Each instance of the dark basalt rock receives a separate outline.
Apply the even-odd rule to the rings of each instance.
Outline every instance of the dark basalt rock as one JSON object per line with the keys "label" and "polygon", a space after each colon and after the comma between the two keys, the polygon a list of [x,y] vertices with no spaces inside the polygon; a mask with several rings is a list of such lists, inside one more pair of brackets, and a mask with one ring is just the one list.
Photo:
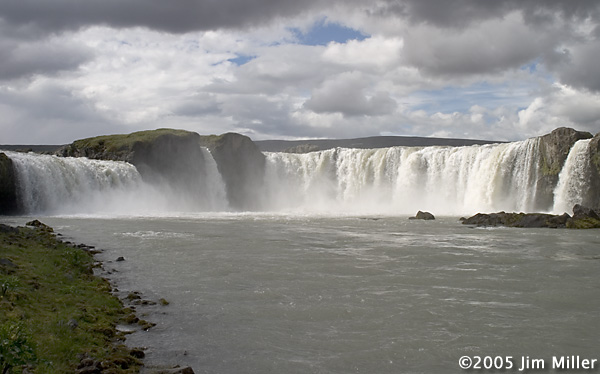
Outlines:
{"label": "dark basalt rock", "polygon": [[124,161],[134,164],[144,179],[151,182],[172,185],[175,192],[182,192],[192,196],[198,192],[199,181],[206,178],[205,157],[201,147],[206,147],[210,150],[225,184],[228,200],[232,208],[240,210],[255,210],[261,207],[259,199],[263,184],[265,157],[250,138],[236,133],[228,133],[221,135],[201,136],[196,133],[182,130],[160,129],[159,130],[145,131],[124,135],[114,135],[83,139],[61,148],[56,154],[65,157],[86,157],[94,159]]}
{"label": "dark basalt rock", "polygon": [[226,185],[228,200],[232,208],[239,210],[257,210],[262,207],[260,193],[263,187],[264,180],[265,156],[249,137],[235,133],[227,133],[219,136],[210,136],[202,137],[201,144],[209,149],[217,164],[220,173]]}
{"label": "dark basalt rock", "polygon": [[553,228],[579,228],[583,229],[592,228],[600,228],[600,219],[598,213],[591,209],[576,204],[573,209],[575,215],[572,217],[565,213],[561,215],[556,215],[541,213],[510,213],[502,212],[486,214],[480,213],[468,218],[462,218],[460,219],[463,224],[481,226],[500,226],[526,228],[540,228],[544,227]]}
{"label": "dark basalt rock", "polygon": [[16,180],[15,173],[12,161],[6,154],[0,152],[0,214],[10,214],[17,213],[18,207],[16,189]]}
{"label": "dark basalt rock", "polygon": [[409,219],[414,220],[435,220],[435,216],[429,212],[418,211],[415,217],[409,217]]}
{"label": "dark basalt rock", "polygon": [[588,132],[577,131],[571,128],[562,127],[554,130],[550,133],[539,137],[539,177],[537,185],[536,200],[536,204],[533,210],[545,211],[549,210],[553,207],[554,190],[558,182],[559,174],[564,164],[573,145],[579,140],[592,138],[592,134]]}
{"label": "dark basalt rock", "polygon": [[566,222],[566,227],[570,228],[579,229],[600,228],[600,214],[596,211],[588,207],[583,206],[577,203],[573,208],[574,215]]}
{"label": "dark basalt rock", "polygon": [[595,208],[596,211],[600,211],[600,131],[593,138],[590,142],[589,147],[589,153],[591,164],[591,171],[590,176],[591,186],[590,190],[592,191],[589,201],[583,201],[583,204],[589,205]]}
{"label": "dark basalt rock", "polygon": [[84,157],[103,160],[124,161],[135,165],[144,180],[152,182],[170,185],[176,193],[184,193],[192,196],[197,193],[198,181],[205,177],[204,162],[204,155],[199,145],[200,136],[196,133],[183,130],[165,129],[144,131],[128,134],[103,136],[78,140],[58,150],[55,155],[66,157]]}

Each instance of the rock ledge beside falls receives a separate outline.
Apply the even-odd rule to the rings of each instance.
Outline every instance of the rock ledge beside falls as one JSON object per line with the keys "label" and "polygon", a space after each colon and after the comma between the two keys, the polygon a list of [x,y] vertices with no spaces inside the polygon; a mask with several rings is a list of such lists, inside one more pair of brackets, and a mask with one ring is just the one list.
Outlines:
{"label": "rock ledge beside falls", "polygon": [[508,213],[504,212],[490,213],[479,213],[468,218],[461,218],[462,224],[481,226],[500,226],[526,228],[540,228],[544,227],[553,228],[562,228],[581,229],[600,228],[600,214],[593,209],[577,204],[573,208],[573,217],[566,213],[559,215],[540,213]]}

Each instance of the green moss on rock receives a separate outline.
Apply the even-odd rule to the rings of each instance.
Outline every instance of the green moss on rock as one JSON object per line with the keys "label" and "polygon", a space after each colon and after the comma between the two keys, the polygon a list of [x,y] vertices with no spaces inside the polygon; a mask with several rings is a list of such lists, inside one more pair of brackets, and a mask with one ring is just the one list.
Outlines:
{"label": "green moss on rock", "polygon": [[586,218],[575,219],[571,219],[567,221],[566,227],[572,229],[587,229],[600,228],[600,220],[595,219],[590,217],[584,217]]}

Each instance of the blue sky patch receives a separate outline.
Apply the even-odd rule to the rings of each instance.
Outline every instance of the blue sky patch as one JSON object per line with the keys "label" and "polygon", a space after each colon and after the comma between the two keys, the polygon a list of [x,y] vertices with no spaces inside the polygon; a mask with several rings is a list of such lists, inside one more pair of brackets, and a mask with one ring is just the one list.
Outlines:
{"label": "blue sky patch", "polygon": [[344,43],[350,40],[364,40],[369,36],[357,30],[343,26],[339,24],[331,22],[327,22],[327,18],[324,18],[314,23],[310,30],[305,33],[297,28],[291,28],[289,29],[298,40],[300,44],[315,46],[321,45],[322,46],[329,44],[331,42]]}
{"label": "blue sky patch", "polygon": [[477,105],[490,108],[502,106],[513,106],[533,100],[531,96],[532,87],[528,83],[520,84],[492,84],[485,82],[475,84],[463,87],[450,86],[437,90],[417,91],[412,96],[418,98],[420,103],[412,107],[413,110],[424,110],[429,114],[440,112],[445,113],[460,112],[467,113],[472,106]]}
{"label": "blue sky patch", "polygon": [[227,60],[238,66],[239,66],[243,65],[256,58],[256,56],[240,55],[239,55],[235,58],[229,59]]}

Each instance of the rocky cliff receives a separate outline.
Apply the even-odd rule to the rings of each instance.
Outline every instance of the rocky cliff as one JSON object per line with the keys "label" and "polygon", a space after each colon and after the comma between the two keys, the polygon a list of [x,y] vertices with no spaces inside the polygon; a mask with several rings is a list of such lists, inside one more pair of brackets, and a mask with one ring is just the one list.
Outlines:
{"label": "rocky cliff", "polygon": [[134,164],[145,180],[154,183],[166,184],[174,188],[176,192],[184,192],[193,195],[195,187],[199,185],[198,180],[205,178],[204,161],[204,156],[199,146],[200,136],[196,133],[182,130],[164,129],[145,131],[122,135],[113,135],[90,138],[79,140],[58,150],[55,154],[65,157],[85,157],[93,159],[125,161]]}
{"label": "rocky cliff", "polygon": [[11,214],[17,212],[16,180],[13,165],[11,159],[7,157],[4,153],[0,153],[0,214]]}
{"label": "rocky cliff", "polygon": [[227,133],[219,136],[209,136],[201,137],[201,144],[209,149],[217,164],[220,173],[227,187],[227,195],[230,206],[238,210],[258,210],[262,206],[260,198],[264,180],[265,157],[252,140],[248,137],[235,133]]}
{"label": "rocky cliff", "polygon": [[539,161],[540,175],[537,185],[537,203],[536,210],[542,211],[546,211],[552,208],[554,196],[554,190],[558,182],[559,174],[566,160],[570,150],[578,140],[592,138],[592,134],[588,132],[583,132],[568,128],[561,127],[556,129],[549,134],[544,135],[540,137],[539,149],[540,153]]}
{"label": "rocky cliff", "polygon": [[591,167],[592,165],[591,186],[593,187],[590,189],[596,193],[596,200],[583,203],[591,206],[595,206],[596,210],[600,212],[600,131],[593,138],[590,142],[589,148]]}
{"label": "rocky cliff", "polygon": [[125,161],[134,164],[145,180],[155,183],[167,183],[177,188],[193,194],[193,188],[199,186],[198,180],[206,177],[205,160],[201,147],[208,148],[216,162],[226,187],[227,197],[231,208],[238,210],[255,210],[259,208],[259,192],[262,187],[265,158],[250,138],[236,133],[229,133],[221,135],[201,136],[196,133],[182,130],[160,129],[123,135],[103,136],[79,140],[60,149],[56,154],[65,157],[85,157],[96,159]]}

